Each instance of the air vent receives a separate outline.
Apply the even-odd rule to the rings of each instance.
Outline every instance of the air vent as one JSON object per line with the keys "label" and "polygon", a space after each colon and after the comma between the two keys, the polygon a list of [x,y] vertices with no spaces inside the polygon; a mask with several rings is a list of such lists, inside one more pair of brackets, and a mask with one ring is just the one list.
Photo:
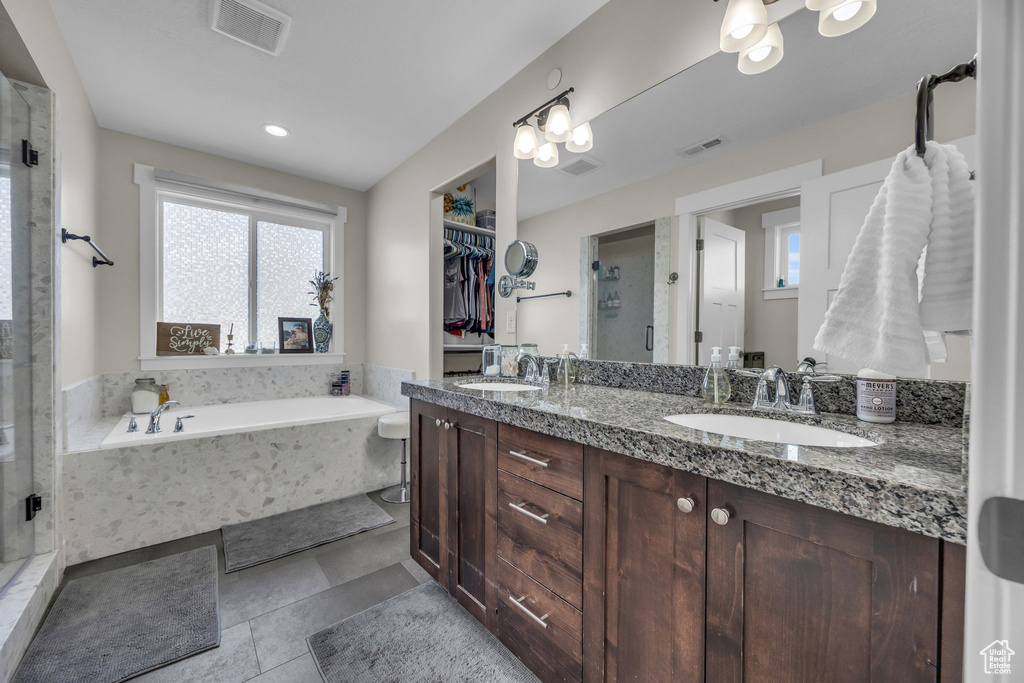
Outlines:
{"label": "air vent", "polygon": [[727,141],[724,136],[717,136],[676,151],[680,156],[691,157],[702,153],[718,146],[725,144]]}
{"label": "air vent", "polygon": [[585,156],[579,156],[577,159],[566,165],[558,169],[565,173],[577,177],[585,175],[598,169],[603,165],[601,162]]}
{"label": "air vent", "polygon": [[247,45],[275,56],[279,55],[284,45],[292,18],[256,0],[210,0],[210,27],[215,31]]}

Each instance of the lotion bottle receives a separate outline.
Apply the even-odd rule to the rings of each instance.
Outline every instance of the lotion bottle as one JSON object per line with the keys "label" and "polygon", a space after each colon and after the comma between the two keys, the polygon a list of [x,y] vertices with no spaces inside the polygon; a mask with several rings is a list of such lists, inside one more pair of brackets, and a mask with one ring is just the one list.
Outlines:
{"label": "lotion bottle", "polygon": [[896,413],[896,377],[866,368],[859,371],[857,377],[857,416],[859,420],[876,423],[891,423],[895,421]]}
{"label": "lotion bottle", "polygon": [[570,352],[568,348],[568,344],[563,344],[561,352],[559,353],[558,362],[556,373],[557,382],[562,385],[567,385],[575,383],[576,374]]}
{"label": "lotion bottle", "polygon": [[711,361],[706,374],[703,385],[703,395],[706,402],[717,405],[727,403],[731,395],[731,385],[727,374],[722,366],[721,359],[721,347],[712,347]]}
{"label": "lotion bottle", "polygon": [[728,360],[725,367],[728,369],[741,369],[743,366],[742,360],[740,355],[741,347],[735,346],[730,346],[729,349]]}

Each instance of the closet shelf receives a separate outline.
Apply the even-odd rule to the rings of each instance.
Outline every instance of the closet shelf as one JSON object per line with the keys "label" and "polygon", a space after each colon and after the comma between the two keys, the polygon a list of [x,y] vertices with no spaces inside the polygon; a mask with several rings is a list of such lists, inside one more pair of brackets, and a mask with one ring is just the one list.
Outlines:
{"label": "closet shelf", "polygon": [[473,234],[481,235],[490,237],[494,237],[496,233],[494,230],[472,226],[458,222],[445,219],[443,219],[444,228],[456,230]]}
{"label": "closet shelf", "polygon": [[443,351],[447,353],[478,353],[482,352],[484,345],[454,344],[445,344],[443,347]]}

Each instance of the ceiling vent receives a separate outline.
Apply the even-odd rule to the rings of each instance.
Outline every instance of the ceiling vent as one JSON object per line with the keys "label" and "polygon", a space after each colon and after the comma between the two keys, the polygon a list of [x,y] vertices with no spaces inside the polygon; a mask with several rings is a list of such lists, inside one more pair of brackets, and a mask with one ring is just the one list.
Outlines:
{"label": "ceiling vent", "polygon": [[717,136],[695,144],[691,145],[676,151],[680,156],[689,157],[695,156],[702,153],[719,146],[726,144],[727,140],[724,136]]}
{"label": "ceiling vent", "polygon": [[570,163],[558,169],[567,174],[577,177],[585,175],[597,170],[604,164],[589,157],[584,156],[580,156]]}
{"label": "ceiling vent", "polygon": [[217,32],[252,47],[275,56],[279,55],[284,45],[291,23],[290,17],[256,0],[210,0],[210,27]]}

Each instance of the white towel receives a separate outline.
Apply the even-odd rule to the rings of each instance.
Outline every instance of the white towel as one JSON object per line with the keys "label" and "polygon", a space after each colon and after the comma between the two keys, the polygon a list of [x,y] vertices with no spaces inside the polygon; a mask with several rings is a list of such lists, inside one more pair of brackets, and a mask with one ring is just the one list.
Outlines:
{"label": "white towel", "polygon": [[815,339],[814,348],[866,367],[901,376],[924,376],[929,363],[924,331],[960,331],[970,329],[972,292],[973,236],[973,189],[964,157],[952,146],[929,142],[924,160],[910,147],[897,157],[870,210],[849,257],[836,294]]}

